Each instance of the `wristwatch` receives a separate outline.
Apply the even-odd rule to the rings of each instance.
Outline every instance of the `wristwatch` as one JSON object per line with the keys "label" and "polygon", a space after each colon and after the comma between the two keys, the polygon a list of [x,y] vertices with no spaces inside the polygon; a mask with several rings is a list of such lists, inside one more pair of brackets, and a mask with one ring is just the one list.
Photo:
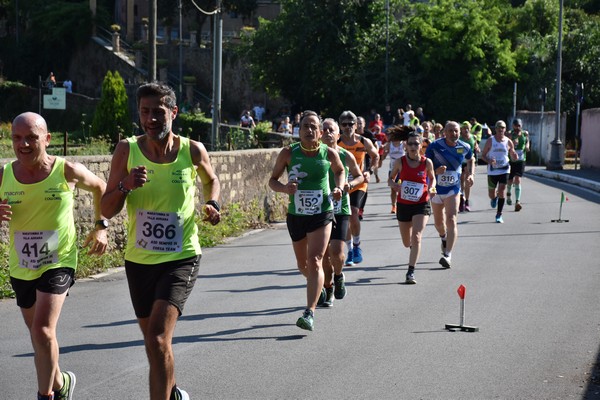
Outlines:
{"label": "wristwatch", "polygon": [[220,206],[218,202],[214,200],[210,200],[205,203],[205,204],[213,206],[217,211],[218,212],[220,212]]}
{"label": "wristwatch", "polygon": [[109,227],[109,223],[108,220],[104,219],[100,219],[95,222],[95,226],[102,230],[106,229]]}

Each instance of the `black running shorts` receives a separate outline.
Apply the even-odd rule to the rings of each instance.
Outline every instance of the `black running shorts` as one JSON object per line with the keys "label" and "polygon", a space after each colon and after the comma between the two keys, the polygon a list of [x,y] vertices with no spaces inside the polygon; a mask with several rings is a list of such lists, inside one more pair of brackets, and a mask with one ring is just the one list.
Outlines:
{"label": "black running shorts", "polygon": [[132,304],[137,318],[146,318],[150,316],[154,302],[158,300],[164,300],[176,307],[181,315],[185,304],[193,288],[198,274],[201,254],[190,258],[151,265],[140,264],[126,260],[125,267]]}
{"label": "black running shorts", "polygon": [[52,294],[64,294],[75,282],[74,278],[75,272],[74,268],[63,267],[46,270],[39,278],[29,281],[10,277],[11,283],[16,295],[17,305],[22,308],[27,309],[31,308],[36,302],[36,291]]}

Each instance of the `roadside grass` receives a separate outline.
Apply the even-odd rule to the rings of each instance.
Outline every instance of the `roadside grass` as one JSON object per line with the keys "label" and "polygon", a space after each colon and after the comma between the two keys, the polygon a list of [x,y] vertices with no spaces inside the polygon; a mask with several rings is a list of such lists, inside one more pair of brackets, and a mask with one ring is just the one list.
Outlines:
{"label": "roadside grass", "polygon": [[[213,226],[206,222],[201,221],[201,215],[197,219],[199,230],[200,245],[204,248],[214,247],[224,242],[227,238],[239,236],[248,230],[267,226],[264,213],[257,201],[253,201],[245,210],[240,204],[233,204],[223,207],[221,221],[218,225]],[[100,256],[88,256],[86,248],[81,248],[83,237],[79,242],[78,265],[75,279],[81,279],[117,267],[124,265],[124,250],[115,250]],[[14,298],[14,293],[10,283],[8,263],[9,251],[9,243],[0,243],[0,298]]]}

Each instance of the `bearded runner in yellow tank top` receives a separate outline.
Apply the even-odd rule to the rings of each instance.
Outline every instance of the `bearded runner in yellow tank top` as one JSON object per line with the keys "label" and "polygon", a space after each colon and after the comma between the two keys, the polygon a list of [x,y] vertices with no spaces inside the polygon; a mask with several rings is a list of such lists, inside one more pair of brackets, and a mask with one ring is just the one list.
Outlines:
{"label": "bearded runner in yellow tank top", "polygon": [[198,237],[198,228],[195,222],[195,205],[193,199],[195,195],[197,174],[191,158],[189,138],[179,137],[180,147],[176,158],[172,163],[161,164],[152,162],[143,155],[137,143],[137,137],[128,138],[129,146],[129,154],[127,168],[130,171],[138,165],[145,165],[148,173],[148,182],[143,186],[131,192],[127,198],[127,211],[129,220],[127,248],[125,256],[127,260],[142,264],[155,264],[192,257],[201,253]]}
{"label": "bearded runner in yellow tank top", "polygon": [[120,141],[114,151],[106,193],[102,199],[102,209],[107,217],[118,214],[124,206],[126,197],[129,222],[125,267],[131,300],[143,335],[150,368],[150,399],[189,399],[189,395],[176,385],[172,339],[177,321],[194,286],[199,270],[200,252],[195,221],[196,176],[200,177],[205,204],[202,208],[203,220],[215,225],[220,221],[219,203],[220,184],[210,162],[209,154],[202,143],[176,135],[171,128],[178,112],[175,93],[172,88],[160,81],[140,85],[136,94],[138,112],[143,135]]}

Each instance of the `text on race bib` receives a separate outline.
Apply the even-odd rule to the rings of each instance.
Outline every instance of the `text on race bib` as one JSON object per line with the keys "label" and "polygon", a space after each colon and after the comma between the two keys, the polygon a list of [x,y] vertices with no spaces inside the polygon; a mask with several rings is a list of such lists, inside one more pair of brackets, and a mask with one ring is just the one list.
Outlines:
{"label": "text on race bib", "polygon": [[138,210],[136,217],[136,247],[148,250],[160,252],[178,252],[182,250],[183,232],[183,217],[174,212],[159,212],[142,210]]}
{"label": "text on race bib", "polygon": [[53,264],[58,262],[58,248],[59,238],[58,231],[16,231],[14,237],[14,243],[16,252],[19,259],[19,267],[36,270],[46,265]]}

